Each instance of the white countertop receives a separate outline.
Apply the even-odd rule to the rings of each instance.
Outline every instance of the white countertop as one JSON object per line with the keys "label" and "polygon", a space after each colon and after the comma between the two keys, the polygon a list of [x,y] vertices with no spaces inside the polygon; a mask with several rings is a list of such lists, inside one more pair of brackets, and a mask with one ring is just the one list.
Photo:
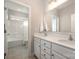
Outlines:
{"label": "white countertop", "polygon": [[[59,45],[61,45],[65,47],[67,47],[71,49],[75,50],[75,41],[70,41],[66,38],[68,38],[68,36],[63,35],[65,36],[62,35],[58,36],[60,35],[51,34],[53,33],[48,33],[47,37],[46,35],[45,37],[44,35],[40,33],[36,33],[35,32],[34,37],[36,37],[49,41]],[[61,37],[60,38],[60,36],[61,36]]]}

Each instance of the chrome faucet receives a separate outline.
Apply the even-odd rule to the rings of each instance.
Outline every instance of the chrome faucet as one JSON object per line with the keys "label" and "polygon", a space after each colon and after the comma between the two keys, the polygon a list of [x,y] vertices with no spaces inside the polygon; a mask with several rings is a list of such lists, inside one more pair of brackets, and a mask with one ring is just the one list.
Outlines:
{"label": "chrome faucet", "polygon": [[44,27],[44,31],[43,32],[45,36],[47,36],[47,32],[45,28]]}

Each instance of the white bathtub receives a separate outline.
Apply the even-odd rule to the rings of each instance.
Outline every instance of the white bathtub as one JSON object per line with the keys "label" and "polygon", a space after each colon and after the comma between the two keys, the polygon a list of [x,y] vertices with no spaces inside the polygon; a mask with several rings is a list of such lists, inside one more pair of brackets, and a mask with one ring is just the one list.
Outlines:
{"label": "white bathtub", "polygon": [[19,37],[15,37],[9,36],[8,38],[7,36],[8,48],[17,46],[22,45],[23,45],[23,41],[25,41],[23,39]]}
{"label": "white bathtub", "polygon": [[[25,44],[25,43],[27,40],[26,41],[24,35],[17,34],[19,35],[13,34],[11,34],[6,37],[8,43],[8,47],[12,47]],[[26,39],[27,39],[27,38],[26,37]]]}

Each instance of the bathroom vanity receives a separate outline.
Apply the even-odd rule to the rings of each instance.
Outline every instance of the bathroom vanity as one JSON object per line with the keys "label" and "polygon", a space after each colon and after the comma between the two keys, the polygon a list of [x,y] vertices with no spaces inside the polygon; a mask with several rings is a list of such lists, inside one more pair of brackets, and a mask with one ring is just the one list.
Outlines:
{"label": "bathroom vanity", "polygon": [[[51,34],[50,32],[47,36],[44,36],[43,34],[37,33],[34,34],[34,54],[38,59],[75,59],[75,41],[74,40],[72,41],[67,40],[67,38],[69,38],[68,35],[65,35],[64,36],[60,34],[60,35],[58,35],[58,34],[56,35],[56,34]],[[61,37],[58,37],[58,36],[61,36]],[[63,38],[62,38],[63,37]]]}

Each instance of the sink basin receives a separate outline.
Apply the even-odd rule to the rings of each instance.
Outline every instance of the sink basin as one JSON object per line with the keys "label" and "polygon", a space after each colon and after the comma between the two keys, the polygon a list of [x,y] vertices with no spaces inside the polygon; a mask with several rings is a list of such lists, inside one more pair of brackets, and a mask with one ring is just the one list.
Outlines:
{"label": "sink basin", "polygon": [[74,40],[70,41],[72,40],[58,40],[59,42],[69,44],[75,44],[75,41]]}

